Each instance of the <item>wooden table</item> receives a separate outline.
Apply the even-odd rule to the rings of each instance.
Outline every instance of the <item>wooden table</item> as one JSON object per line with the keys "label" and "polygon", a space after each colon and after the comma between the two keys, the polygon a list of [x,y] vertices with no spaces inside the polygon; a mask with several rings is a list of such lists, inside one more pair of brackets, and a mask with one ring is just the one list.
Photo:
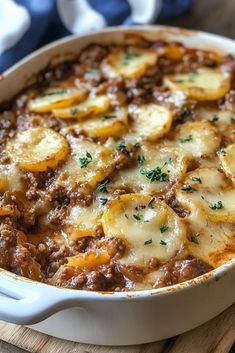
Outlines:
{"label": "wooden table", "polygon": [[[235,0],[194,0],[194,6],[189,12],[177,17],[173,19],[161,21],[160,24],[164,24],[169,25],[183,27],[190,29],[194,29],[201,30],[223,35],[231,38],[235,39]],[[0,340],[0,353],[25,353],[26,351],[4,342]],[[235,353],[235,344],[230,352],[231,353]],[[212,349],[211,353],[215,352]],[[219,351],[222,353],[224,351]],[[1,338],[1,332],[0,335]]]}

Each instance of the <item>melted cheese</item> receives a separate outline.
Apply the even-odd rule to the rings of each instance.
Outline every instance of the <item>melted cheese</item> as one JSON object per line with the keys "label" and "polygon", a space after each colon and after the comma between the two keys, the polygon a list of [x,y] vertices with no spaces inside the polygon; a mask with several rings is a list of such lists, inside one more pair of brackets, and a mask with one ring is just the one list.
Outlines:
{"label": "melted cheese", "polygon": [[163,202],[152,200],[152,196],[141,194],[129,194],[121,196],[118,200],[112,200],[105,211],[102,219],[105,235],[110,237],[115,236],[125,240],[127,246],[127,250],[124,256],[120,261],[124,264],[139,265],[146,265],[151,258],[156,258],[162,261],[170,260],[180,249],[186,240],[186,232],[183,221]]}
{"label": "melted cheese", "polygon": [[30,101],[28,107],[30,111],[34,112],[43,113],[52,111],[54,109],[64,108],[69,106],[75,103],[75,102],[79,102],[85,99],[87,95],[87,89],[78,89],[73,87],[69,87],[63,88],[59,87],[57,88],[48,89],[48,90],[44,92],[43,96],[37,98]]}
{"label": "melted cheese", "polygon": [[157,55],[156,51],[143,49],[135,47],[128,47],[125,51],[121,49],[118,49],[110,53],[107,58],[103,61],[102,66],[102,70],[105,77],[113,79],[113,78],[117,78],[120,76],[127,78],[139,77],[146,71],[148,67],[152,66],[156,63],[157,59]]}
{"label": "melted cheese", "polygon": [[218,153],[221,163],[223,169],[227,176],[232,179],[232,180],[235,185],[235,144],[232,144]]}
{"label": "melted cheese", "polygon": [[[114,189],[116,188],[121,189],[126,187],[134,192],[160,193],[166,191],[173,183],[182,178],[186,171],[187,165],[187,160],[184,155],[176,146],[167,146],[163,147],[149,144],[141,145],[141,148],[138,152],[134,166],[118,171],[114,177],[111,185]],[[154,179],[154,174],[159,167],[161,169],[161,173],[160,181],[157,175]],[[151,176],[151,170],[152,172],[152,179]]]}
{"label": "melted cheese", "polygon": [[167,133],[170,129],[172,123],[173,115],[171,111],[162,106],[155,104],[146,104],[138,106],[130,106],[129,112],[130,112],[133,119],[132,126],[131,124],[131,129],[133,133],[137,138],[143,139],[151,141],[155,141]]}
{"label": "melted cheese", "polygon": [[176,195],[179,202],[184,206],[188,208],[192,211],[198,208],[212,221],[219,222],[221,221],[234,223],[235,219],[235,205],[234,201],[235,197],[235,190],[228,185],[223,174],[216,169],[212,168],[199,168],[187,174],[184,182],[177,191]]}
{"label": "melted cheese", "polygon": [[[70,141],[71,154],[69,159],[61,169],[61,173],[57,183],[69,187],[73,187],[80,184],[84,184],[93,187],[109,175],[115,167],[115,163],[113,159],[112,152],[107,148],[99,144],[90,141],[85,139],[80,138],[70,137],[69,141]],[[88,163],[83,168],[83,162],[84,158]]]}
{"label": "melted cheese", "polygon": [[200,100],[214,100],[222,98],[229,91],[230,87],[230,76],[226,73],[224,73],[216,69],[204,68],[199,69],[185,74],[177,74],[164,77],[164,83],[170,90],[175,91],[181,91],[187,94],[187,96],[193,99]]}
{"label": "melted cheese", "polygon": [[217,151],[220,146],[221,139],[216,128],[207,121],[202,121],[200,122],[188,122],[181,125],[177,134],[176,135],[176,140],[178,144],[182,149],[186,153],[192,157],[197,157],[208,156]]}

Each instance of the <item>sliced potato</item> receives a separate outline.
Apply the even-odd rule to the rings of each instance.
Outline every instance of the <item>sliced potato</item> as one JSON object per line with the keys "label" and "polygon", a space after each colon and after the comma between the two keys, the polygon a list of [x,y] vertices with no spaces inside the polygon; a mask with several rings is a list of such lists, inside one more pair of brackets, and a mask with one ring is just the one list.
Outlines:
{"label": "sliced potato", "polygon": [[99,251],[99,253],[96,249],[96,251],[90,251],[85,253],[81,253],[75,256],[71,257],[68,258],[68,266],[74,267],[91,269],[96,268],[101,265],[106,264],[110,259],[110,255],[105,251]]}
{"label": "sliced potato", "polygon": [[162,106],[152,103],[146,104],[139,106],[132,106],[130,110],[131,115],[133,119],[132,128],[133,133],[139,137],[151,141],[155,141],[161,137],[169,131],[172,123],[173,116],[172,112],[168,109]]}
{"label": "sliced potato", "polygon": [[68,144],[66,140],[63,136],[56,132],[50,129],[39,127],[37,128],[31,128],[22,132],[19,132],[16,137],[8,141],[6,149],[10,156],[13,161],[21,168],[25,170],[32,171],[44,171],[50,168],[56,168],[59,162],[65,159],[68,154],[69,150]]}
{"label": "sliced potato", "polygon": [[98,183],[104,179],[112,172],[115,167],[115,162],[111,150],[99,144],[90,141],[85,139],[80,138],[70,137],[71,156],[61,169],[61,173],[57,181],[58,184],[67,187],[74,187],[78,185],[84,184],[94,188]]}
{"label": "sliced potato", "polygon": [[82,88],[83,89],[78,89],[74,87],[67,87],[65,88],[61,87],[53,88],[49,89],[44,92],[43,96],[37,98],[30,101],[28,107],[30,111],[34,112],[43,113],[52,111],[53,109],[64,108],[69,106],[75,103],[75,102],[79,102],[85,99],[88,93],[86,89]]}
{"label": "sliced potato", "polygon": [[198,120],[207,120],[213,123],[219,131],[223,133],[224,132],[226,133],[228,126],[230,126],[233,121],[235,117],[234,113],[230,111],[226,110],[227,111],[223,110],[223,111],[217,108],[213,108],[205,106],[201,106],[203,107],[198,107],[196,111],[195,112],[197,121]]}
{"label": "sliced potato", "polygon": [[73,105],[68,108],[60,109],[53,109],[52,111],[53,115],[57,118],[66,119],[82,119],[88,116],[101,114],[107,112],[110,106],[110,100],[107,96],[103,95],[98,96],[90,97],[89,97],[83,102],[79,104]]}
{"label": "sliced potato", "polygon": [[184,74],[178,74],[166,76],[164,79],[164,84],[172,91],[182,91],[187,94],[187,96],[193,99],[200,100],[216,100],[224,97],[225,94],[229,91],[230,87],[230,78],[229,74],[222,72],[217,69],[205,68],[201,68],[191,72]]}
{"label": "sliced potato", "polygon": [[230,223],[235,222],[235,189],[231,189],[226,180],[223,174],[214,168],[199,168],[187,174],[184,182],[177,191],[176,194],[177,199],[181,204],[192,212],[196,209],[200,209],[206,216],[210,220],[216,222],[228,222]]}
{"label": "sliced potato", "polygon": [[211,123],[207,121],[203,121],[199,122],[195,121],[196,122],[188,122],[181,125],[178,132],[176,134],[176,139],[179,145],[189,157],[197,157],[208,156],[218,150],[220,146],[221,138],[216,128]]}
{"label": "sliced potato", "polygon": [[155,65],[157,60],[157,55],[156,51],[149,49],[145,49],[134,47],[129,47],[125,49],[117,49],[109,54],[107,58],[103,61],[102,66],[102,70],[105,77],[113,79],[122,76],[126,78],[132,78],[141,76],[149,67]]}
{"label": "sliced potato", "polygon": [[235,231],[234,224],[230,224],[221,222],[212,222],[206,216],[199,208],[195,208],[187,219],[188,227],[188,237],[189,241],[187,247],[189,254],[204,261],[214,267],[217,267],[230,260],[235,257]]}
{"label": "sliced potato", "polygon": [[183,245],[186,240],[186,233],[184,223],[163,201],[152,199],[151,195],[143,194],[126,194],[120,196],[119,199],[111,201],[104,213],[102,220],[105,236],[110,237],[118,237],[124,240],[127,245],[127,250],[120,262],[124,264],[137,265],[146,265],[151,258],[156,258],[163,262],[173,258]]}
{"label": "sliced potato", "polygon": [[128,128],[128,113],[126,107],[123,107],[110,112],[104,115],[81,122],[80,126],[82,131],[87,135],[93,137],[97,137],[101,139],[105,139],[109,137],[120,137]]}
{"label": "sliced potato", "polygon": [[102,214],[102,210],[98,202],[94,201],[90,206],[86,206],[78,205],[72,207],[68,216],[65,222],[66,226],[65,227],[65,232],[70,240],[75,241],[81,237],[90,236],[97,236],[97,229],[100,224]]}
{"label": "sliced potato", "polygon": [[159,146],[147,144],[142,144],[137,156],[135,165],[131,166],[131,167],[119,170],[114,177],[110,187],[116,189],[123,189],[127,188],[133,192],[137,192],[160,193],[166,191],[172,184],[178,180],[180,180],[185,173],[187,168],[187,160],[184,155],[177,146]]}
{"label": "sliced potato", "polygon": [[228,146],[218,153],[221,163],[223,169],[227,176],[232,179],[232,180],[235,185],[235,144],[231,144],[233,145]]}

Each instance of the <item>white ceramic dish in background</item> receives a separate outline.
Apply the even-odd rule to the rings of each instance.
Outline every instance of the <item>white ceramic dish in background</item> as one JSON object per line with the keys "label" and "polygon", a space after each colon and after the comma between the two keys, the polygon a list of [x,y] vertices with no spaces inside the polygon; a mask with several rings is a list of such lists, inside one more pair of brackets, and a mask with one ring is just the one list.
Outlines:
{"label": "white ceramic dish in background", "polygon": [[[125,345],[145,343],[170,337],[191,329],[216,316],[235,301],[235,259],[209,273],[187,282],[170,287],[160,289],[136,292],[102,293],[58,288],[28,280],[10,273],[4,270],[0,270],[0,319],[19,324],[30,325],[34,329],[60,338],[88,343],[111,345]],[[227,53],[235,54],[235,42],[225,38],[201,32],[194,32],[173,28],[157,26],[147,26],[131,28],[112,28],[92,34],[79,37],[68,37],[51,44],[32,54],[3,74],[3,78],[0,82],[0,101],[4,101],[9,99],[33,79],[34,75],[51,62],[60,61],[77,54],[87,45],[94,42],[104,44],[116,42],[123,42],[126,32],[140,33],[149,39],[164,39],[181,41],[187,46],[217,50]]]}

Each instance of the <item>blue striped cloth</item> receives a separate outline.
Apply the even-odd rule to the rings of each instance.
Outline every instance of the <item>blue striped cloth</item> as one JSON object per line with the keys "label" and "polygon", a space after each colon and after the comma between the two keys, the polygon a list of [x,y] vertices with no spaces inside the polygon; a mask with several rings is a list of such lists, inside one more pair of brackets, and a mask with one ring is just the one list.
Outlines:
{"label": "blue striped cloth", "polygon": [[192,0],[0,0],[0,72],[2,72],[29,53],[47,43],[70,34],[85,34],[102,28],[107,26],[118,25],[124,25],[147,24],[155,23],[160,18],[175,16],[185,11],[191,6]]}

